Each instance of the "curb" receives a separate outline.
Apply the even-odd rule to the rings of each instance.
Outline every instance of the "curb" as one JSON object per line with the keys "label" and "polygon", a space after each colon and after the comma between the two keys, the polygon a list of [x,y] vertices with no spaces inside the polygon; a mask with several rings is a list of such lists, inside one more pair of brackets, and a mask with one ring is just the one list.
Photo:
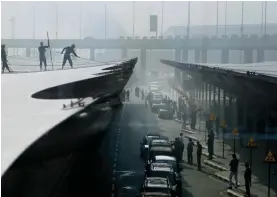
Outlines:
{"label": "curb", "polygon": [[227,193],[229,196],[236,197],[244,197],[244,195],[238,192],[233,191],[235,190],[227,189]]}
{"label": "curb", "polygon": [[194,134],[196,133],[192,131],[187,129],[182,129],[180,130],[186,133],[193,134]]}
{"label": "curb", "polygon": [[174,120],[177,122],[181,123],[184,122],[175,118]]}
{"label": "curb", "polygon": [[[215,169],[217,169],[223,171],[228,171],[228,169],[218,164],[217,164],[214,162],[208,160],[204,160],[204,164],[206,164],[206,165],[211,167]],[[223,177],[227,179],[228,182],[228,179],[229,178]]]}
{"label": "curb", "polygon": [[[228,177],[226,177],[222,175],[217,172],[215,174],[214,172],[214,177],[223,181],[227,183],[229,183],[229,181]],[[238,186],[239,188],[240,184],[238,181]],[[235,184],[233,180],[232,179],[232,183]]]}

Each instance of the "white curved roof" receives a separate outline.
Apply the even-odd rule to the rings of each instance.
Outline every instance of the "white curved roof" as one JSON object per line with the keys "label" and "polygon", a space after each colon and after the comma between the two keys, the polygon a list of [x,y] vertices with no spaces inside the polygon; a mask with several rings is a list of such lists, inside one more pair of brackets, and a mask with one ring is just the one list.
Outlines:
{"label": "white curved roof", "polygon": [[[110,66],[114,66],[114,64],[104,66],[62,70],[43,72],[35,72],[19,74],[2,74],[1,84],[2,83],[1,89],[2,97],[1,95],[2,103],[2,121],[1,130],[2,144],[1,173],[3,174],[5,171],[20,154],[37,139],[47,131],[74,113],[82,109],[80,108],[75,108],[67,110],[62,110],[62,104],[70,104],[70,100],[45,100],[35,99],[31,97],[32,94],[43,89],[59,85],[81,80],[95,77],[93,73],[104,72],[100,70]],[[86,100],[87,104],[93,101],[92,100]]]}

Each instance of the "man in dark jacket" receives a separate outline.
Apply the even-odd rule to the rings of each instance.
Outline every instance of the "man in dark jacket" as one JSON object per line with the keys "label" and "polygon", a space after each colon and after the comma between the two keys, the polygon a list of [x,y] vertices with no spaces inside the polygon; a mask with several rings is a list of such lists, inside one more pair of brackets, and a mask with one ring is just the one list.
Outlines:
{"label": "man in dark jacket", "polygon": [[239,187],[238,186],[238,176],[237,178],[238,170],[239,160],[237,159],[236,154],[233,154],[232,156],[233,158],[230,163],[229,165],[230,167],[229,182],[229,189],[232,189],[232,179],[234,175],[235,178],[235,188]]}
{"label": "man in dark jacket", "polygon": [[249,164],[247,161],[245,164],[246,171],[245,169],[244,178],[245,182],[246,194],[247,197],[250,197],[251,193],[250,195],[251,180],[251,174],[252,174],[251,170],[249,166]]}
{"label": "man in dark jacket", "polygon": [[192,139],[189,139],[189,142],[187,146],[187,152],[188,160],[188,164],[193,164],[193,154],[192,156],[193,150],[193,146],[194,142],[193,144]]}
{"label": "man in dark jacket", "polygon": [[71,44],[73,45],[66,47],[62,50],[61,54],[63,54],[64,50],[65,52],[62,65],[62,70],[67,61],[69,61],[69,63],[72,69],[73,67],[73,65],[72,60],[70,55],[71,55],[72,52],[75,57],[79,57],[76,53],[74,49],[75,49],[75,44]]}
{"label": "man in dark jacket", "polygon": [[197,158],[198,170],[201,171],[201,160],[202,150],[202,146],[199,142],[198,140],[197,145]]}
{"label": "man in dark jacket", "polygon": [[1,53],[2,67],[2,73],[4,73],[5,68],[10,72],[12,72],[8,65],[7,55],[5,49],[5,45],[3,44],[1,44]]}

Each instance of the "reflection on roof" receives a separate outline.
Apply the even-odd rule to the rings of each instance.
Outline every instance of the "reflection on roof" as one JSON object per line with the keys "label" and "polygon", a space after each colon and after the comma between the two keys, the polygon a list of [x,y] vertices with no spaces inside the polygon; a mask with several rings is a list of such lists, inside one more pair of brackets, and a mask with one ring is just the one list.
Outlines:
{"label": "reflection on roof", "polygon": [[[47,72],[36,72],[20,74],[12,74],[2,75],[2,128],[2,166],[1,170],[2,174],[10,165],[26,148],[47,131],[68,117],[82,109],[82,107],[71,108],[67,110],[62,110],[63,103],[67,105],[70,103],[70,99],[47,100],[39,99],[35,99],[31,97],[32,94],[41,90],[44,89],[86,79],[94,78],[94,73],[101,72],[102,69],[112,65],[105,65],[107,66],[95,67],[90,67]],[[86,104],[93,102],[93,99],[85,99]]]}
{"label": "reflection on roof", "polygon": [[255,72],[255,73],[269,76],[276,77],[277,77],[277,61],[271,61],[269,62],[263,62],[247,64],[206,64],[202,63],[198,64],[201,65],[211,67],[217,67],[222,69],[231,70],[241,73],[246,73],[247,71],[251,72]]}

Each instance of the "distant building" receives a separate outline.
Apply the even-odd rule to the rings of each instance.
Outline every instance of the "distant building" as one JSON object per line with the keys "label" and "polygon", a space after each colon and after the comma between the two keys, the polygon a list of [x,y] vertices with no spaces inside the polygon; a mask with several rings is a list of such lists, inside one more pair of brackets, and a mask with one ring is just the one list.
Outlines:
{"label": "distant building", "polygon": [[[216,35],[216,25],[202,25],[204,26],[198,25],[193,25],[191,26],[190,27],[190,37],[199,37],[208,36],[210,37]],[[174,36],[180,36],[182,37],[187,35],[187,26],[170,26],[164,33],[165,37],[170,36],[176,37]],[[261,24],[246,24],[243,26],[244,30],[243,28],[244,35],[254,35],[254,34],[259,36],[261,35]],[[240,36],[241,32],[241,25],[227,25],[226,28],[226,34],[227,36],[231,36],[235,34]],[[277,23],[272,23],[274,24],[267,24],[266,28],[267,34],[271,35],[276,34],[277,34]],[[225,35],[225,25],[218,25],[218,36],[220,37],[224,35]],[[264,32],[264,28],[263,30],[262,32]]]}

